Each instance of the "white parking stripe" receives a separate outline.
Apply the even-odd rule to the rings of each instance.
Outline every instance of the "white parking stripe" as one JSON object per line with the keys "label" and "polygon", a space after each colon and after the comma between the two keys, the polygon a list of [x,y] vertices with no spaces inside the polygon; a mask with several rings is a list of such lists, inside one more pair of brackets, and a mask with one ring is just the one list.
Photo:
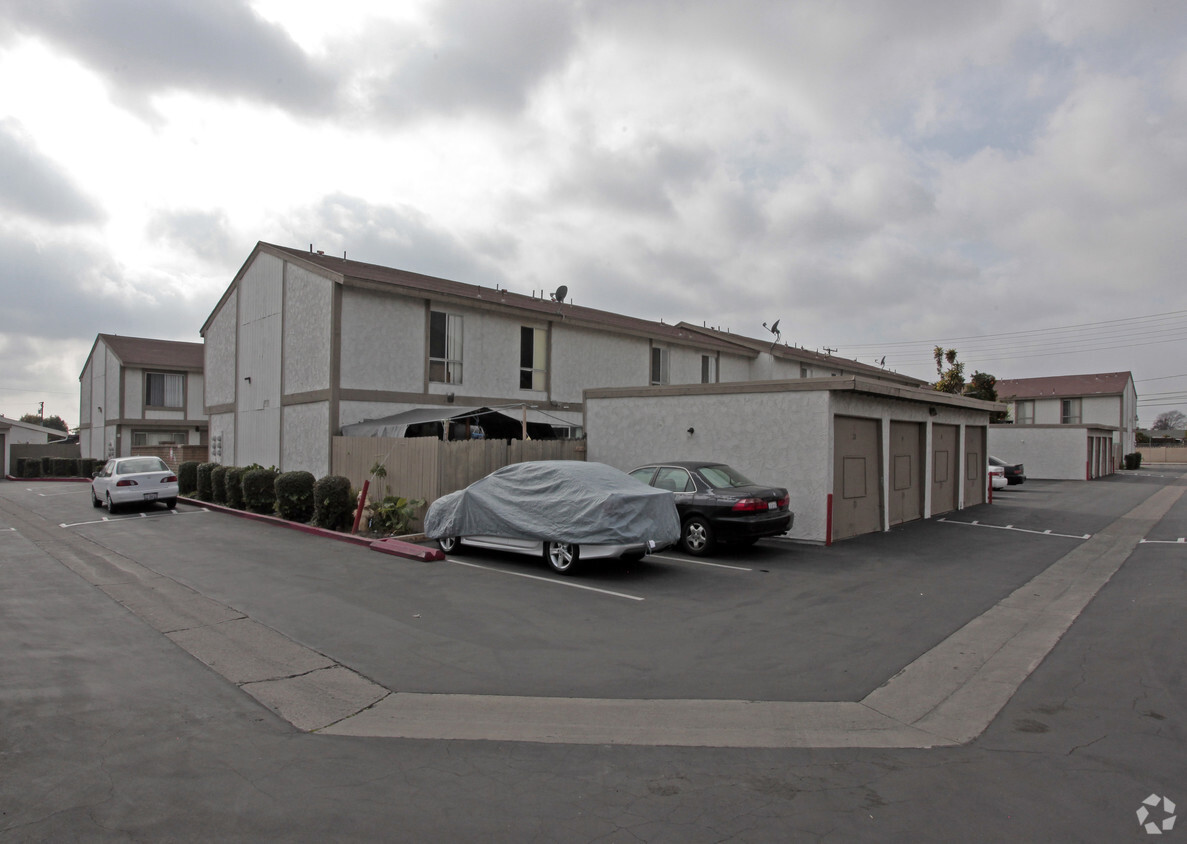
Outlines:
{"label": "white parking stripe", "polygon": [[1087,540],[1091,538],[1092,534],[1074,535],[1053,533],[1050,529],[1041,531],[1017,528],[1012,525],[1000,525],[984,524],[977,520],[969,522],[952,520],[944,518],[940,518],[936,521],[951,524],[980,527],[1001,530],[1006,530],[1031,534],[1035,535],[1079,539]]}
{"label": "white parking stripe", "polygon": [[529,574],[524,572],[510,571],[498,568],[473,563],[447,557],[447,561],[460,565],[498,573],[522,577],[552,584],[591,591],[615,597],[638,601],[644,601],[643,597],[626,594],[603,589],[569,581]]}
{"label": "white parking stripe", "polygon": [[705,566],[721,568],[748,572],[754,570],[751,568],[712,562],[682,557],[675,557],[658,554],[652,554],[646,559],[656,559],[682,563],[688,563]]}
{"label": "white parking stripe", "polygon": [[1175,540],[1152,540],[1142,539],[1139,544],[1187,544],[1187,538],[1181,537]]}
{"label": "white parking stripe", "polygon": [[112,523],[138,518],[150,518],[187,515],[198,513],[209,513],[206,507],[192,510],[168,510],[151,514],[144,512],[138,514],[121,517],[115,517],[105,516],[98,520],[93,520],[75,523],[60,523],[58,527],[65,528],[97,524]]}

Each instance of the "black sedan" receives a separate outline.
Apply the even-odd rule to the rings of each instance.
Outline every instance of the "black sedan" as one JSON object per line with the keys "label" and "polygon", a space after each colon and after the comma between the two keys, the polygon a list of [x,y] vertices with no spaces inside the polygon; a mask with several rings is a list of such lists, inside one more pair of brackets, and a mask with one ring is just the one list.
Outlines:
{"label": "black sedan", "polygon": [[689,554],[700,556],[711,553],[717,541],[750,544],[760,538],[781,535],[789,531],[794,517],[789,508],[789,497],[787,489],[756,484],[726,464],[706,461],[674,461],[638,467],[629,473],[652,487],[673,491],[681,523],[681,547]]}
{"label": "black sedan", "polygon": [[1023,483],[1026,479],[1023,464],[1010,464],[996,457],[990,456],[988,459],[990,466],[999,466],[1003,468],[1008,485],[1015,485]]}

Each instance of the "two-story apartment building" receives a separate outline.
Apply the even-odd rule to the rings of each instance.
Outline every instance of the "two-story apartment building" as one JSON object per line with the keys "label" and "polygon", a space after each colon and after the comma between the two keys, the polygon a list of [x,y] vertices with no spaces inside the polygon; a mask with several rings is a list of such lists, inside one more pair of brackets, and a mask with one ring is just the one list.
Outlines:
{"label": "two-story apartment building", "polygon": [[130,455],[134,445],[205,445],[208,424],[204,408],[203,344],[99,334],[96,338],[80,376],[80,416],[79,439],[82,456],[98,459]]}
{"label": "two-story apartment building", "polygon": [[991,449],[998,449],[997,456],[1012,462],[1024,462],[1029,476],[1055,478],[1092,478],[1111,473],[1119,467],[1123,456],[1136,450],[1137,414],[1137,396],[1132,373],[1120,372],[997,380],[998,400],[1008,405],[1012,424],[992,426],[990,432]]}
{"label": "two-story apartment building", "polygon": [[[749,381],[823,374],[822,356],[694,326],[651,321],[577,305],[564,295],[531,294],[469,284],[262,242],[256,246],[200,330],[205,342],[205,408],[210,417],[211,459],[243,466],[253,462],[322,475],[329,471],[332,439],[344,426],[424,408],[481,407],[524,409],[532,421],[575,431],[583,425],[584,389]],[[922,382],[839,358],[829,358],[829,374],[856,374],[916,386]]]}

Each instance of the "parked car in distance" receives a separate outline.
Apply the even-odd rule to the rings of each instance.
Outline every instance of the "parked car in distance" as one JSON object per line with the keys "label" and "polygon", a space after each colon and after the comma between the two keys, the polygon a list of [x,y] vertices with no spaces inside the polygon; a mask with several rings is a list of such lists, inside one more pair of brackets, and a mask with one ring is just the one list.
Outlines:
{"label": "parked car in distance", "polygon": [[646,487],[624,473],[605,464],[556,460],[526,462],[505,466],[465,488],[445,495],[431,504],[424,518],[424,535],[436,540],[445,553],[454,553],[460,544],[539,556],[555,571],[569,575],[580,562],[609,557],[639,558],[673,544],[680,536],[680,521],[672,492]]}
{"label": "parked car in distance", "polygon": [[987,467],[992,490],[1004,489],[1009,485],[1006,477],[1004,467],[990,463]]}
{"label": "parked car in distance", "polygon": [[728,465],[711,461],[672,461],[641,466],[631,471],[631,476],[653,487],[673,491],[681,522],[680,546],[688,553],[697,556],[711,554],[717,542],[736,542],[751,544],[760,538],[782,535],[791,528],[795,515],[789,511],[789,494],[785,488],[756,484]]}
{"label": "parked car in distance", "polygon": [[110,459],[95,475],[91,484],[91,499],[94,507],[106,506],[109,512],[114,513],[118,507],[127,504],[160,502],[170,509],[175,508],[179,493],[178,478],[164,461],[153,455]]}
{"label": "parked car in distance", "polygon": [[1011,485],[1022,484],[1025,480],[1024,466],[1022,463],[1014,464],[1009,463],[993,456],[989,456],[988,460],[991,466],[998,466],[1003,468],[1007,482]]}

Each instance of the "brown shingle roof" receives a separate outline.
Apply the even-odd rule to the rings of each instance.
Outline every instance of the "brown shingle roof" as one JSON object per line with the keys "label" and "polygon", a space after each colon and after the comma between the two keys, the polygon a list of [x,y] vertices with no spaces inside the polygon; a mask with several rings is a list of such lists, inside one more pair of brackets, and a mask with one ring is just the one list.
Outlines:
{"label": "brown shingle roof", "polygon": [[1123,395],[1132,376],[1129,371],[1122,372],[1060,376],[1051,376],[1017,379],[997,379],[996,390],[1000,400],[1101,395]]}
{"label": "brown shingle roof", "polygon": [[202,371],[204,367],[203,350],[203,343],[163,340],[129,337],[102,333],[98,336],[125,366],[141,367],[146,366],[157,366],[166,368]]}

